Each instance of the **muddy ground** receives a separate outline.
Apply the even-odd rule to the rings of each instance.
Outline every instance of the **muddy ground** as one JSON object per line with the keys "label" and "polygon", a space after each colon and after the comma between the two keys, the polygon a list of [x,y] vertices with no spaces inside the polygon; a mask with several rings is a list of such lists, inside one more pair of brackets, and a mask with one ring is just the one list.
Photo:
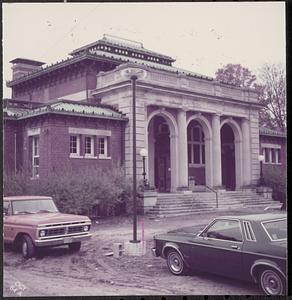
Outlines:
{"label": "muddy ground", "polygon": [[[4,258],[4,296],[56,296],[89,295],[251,295],[262,294],[257,285],[208,274],[194,272],[189,276],[173,276],[167,269],[165,260],[153,257],[150,250],[152,246],[152,235],[181,227],[196,225],[199,230],[214,217],[220,214],[226,214],[226,212],[216,213],[209,214],[167,218],[158,220],[152,220],[142,217],[138,217],[138,231],[139,239],[141,232],[140,223],[143,218],[145,225],[145,239],[147,243],[147,254],[141,257],[134,257],[124,256],[117,258],[104,255],[112,250],[114,243],[127,241],[132,238],[132,218],[121,217],[98,221],[98,225],[94,222],[92,230],[93,236],[91,240],[83,243],[80,253],[70,253],[67,246],[48,249],[44,249],[38,253],[37,257],[27,260],[22,259],[21,255],[9,247],[5,247]],[[235,212],[241,214],[244,212]]]}

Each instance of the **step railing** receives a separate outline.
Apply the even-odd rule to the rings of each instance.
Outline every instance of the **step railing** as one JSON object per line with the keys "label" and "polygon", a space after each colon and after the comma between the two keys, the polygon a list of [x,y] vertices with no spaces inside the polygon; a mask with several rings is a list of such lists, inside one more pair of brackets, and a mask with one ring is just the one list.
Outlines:
{"label": "step railing", "polygon": [[215,193],[216,199],[216,208],[219,208],[218,197],[218,191],[206,185],[206,188]]}

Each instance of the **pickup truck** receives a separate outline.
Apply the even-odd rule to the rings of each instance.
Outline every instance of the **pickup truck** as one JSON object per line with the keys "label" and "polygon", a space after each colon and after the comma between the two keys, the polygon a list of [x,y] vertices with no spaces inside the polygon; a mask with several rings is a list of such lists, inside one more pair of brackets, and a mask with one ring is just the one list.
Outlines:
{"label": "pickup truck", "polygon": [[60,213],[51,197],[43,196],[13,196],[3,198],[3,231],[4,243],[12,244],[21,250],[23,257],[27,259],[33,257],[39,247],[49,247],[67,245],[72,252],[79,251],[81,247],[81,242],[91,238],[90,230],[91,224],[90,219],[86,216]]}

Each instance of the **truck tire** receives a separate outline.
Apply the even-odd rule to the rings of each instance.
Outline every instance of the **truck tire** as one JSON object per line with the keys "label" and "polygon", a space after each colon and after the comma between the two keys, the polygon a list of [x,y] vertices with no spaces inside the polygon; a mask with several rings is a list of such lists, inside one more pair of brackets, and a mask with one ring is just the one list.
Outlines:
{"label": "truck tire", "polygon": [[80,250],[81,246],[81,242],[75,242],[68,245],[69,246],[69,250],[73,252],[78,252]]}
{"label": "truck tire", "polygon": [[24,235],[22,238],[21,246],[21,250],[22,254],[25,259],[28,259],[34,256],[36,251],[36,248],[32,240],[28,235]]}

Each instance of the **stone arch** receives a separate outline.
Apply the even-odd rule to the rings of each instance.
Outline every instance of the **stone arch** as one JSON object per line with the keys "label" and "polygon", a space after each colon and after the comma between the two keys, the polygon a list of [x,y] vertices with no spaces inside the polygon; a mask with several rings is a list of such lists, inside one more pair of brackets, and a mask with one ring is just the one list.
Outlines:
{"label": "stone arch", "polygon": [[212,187],[213,185],[213,171],[212,140],[212,128],[209,121],[206,117],[199,113],[191,116],[187,119],[187,127],[188,127],[191,121],[195,120],[202,126],[205,138],[205,181],[207,186]]}
{"label": "stone arch", "polygon": [[148,150],[148,162],[146,165],[146,171],[148,175],[148,178],[150,185],[153,185],[154,175],[154,150],[153,145],[154,142],[153,137],[153,133],[151,133],[151,121],[157,116],[161,116],[164,118],[168,125],[170,133],[170,157],[171,179],[171,191],[173,192],[177,190],[178,184],[178,158],[177,160],[178,154],[178,128],[177,123],[173,115],[164,109],[159,109],[154,111],[148,116],[147,121],[146,131],[147,131],[145,144]]}
{"label": "stone arch", "polygon": [[237,122],[233,119],[232,118],[228,118],[224,120],[223,120],[220,125],[220,129],[224,126],[222,125],[228,124],[231,128],[233,132],[234,136],[235,150],[235,166],[236,186],[236,190],[240,189],[242,187],[243,183],[243,176],[242,171],[243,167],[243,163],[242,142],[242,133],[241,128]]}

